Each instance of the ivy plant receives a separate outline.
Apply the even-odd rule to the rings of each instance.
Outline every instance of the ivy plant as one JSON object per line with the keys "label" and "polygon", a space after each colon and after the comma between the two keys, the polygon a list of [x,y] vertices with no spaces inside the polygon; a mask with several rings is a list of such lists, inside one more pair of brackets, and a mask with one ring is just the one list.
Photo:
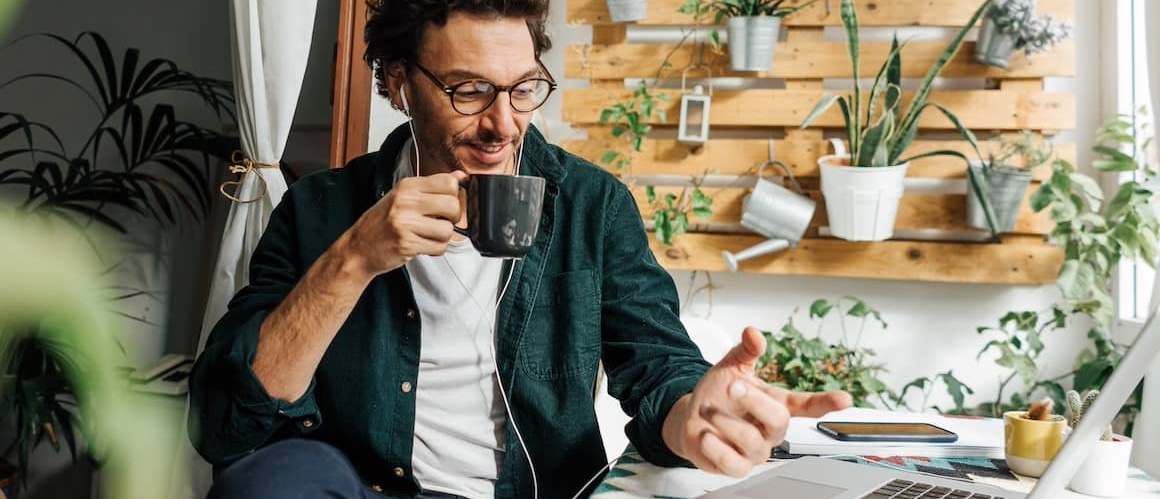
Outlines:
{"label": "ivy plant", "polygon": [[709,219],[712,215],[712,198],[708,196],[697,186],[683,189],[681,196],[668,192],[664,197],[658,198],[654,186],[648,185],[645,190],[648,203],[652,209],[652,219],[654,223],[654,231],[656,239],[666,245],[672,245],[673,237],[687,232],[689,225],[689,212],[700,219]]}
{"label": "ivy plant", "polygon": [[645,137],[653,129],[649,122],[654,116],[662,122],[667,120],[666,112],[656,104],[659,102],[666,103],[670,100],[667,94],[656,92],[642,79],[628,100],[614,102],[602,111],[598,123],[613,125],[610,132],[613,138],[624,138],[629,146],[625,152],[613,149],[605,151],[601,158],[601,162],[612,166],[618,170],[625,170],[630,166],[634,155],[642,151]]}

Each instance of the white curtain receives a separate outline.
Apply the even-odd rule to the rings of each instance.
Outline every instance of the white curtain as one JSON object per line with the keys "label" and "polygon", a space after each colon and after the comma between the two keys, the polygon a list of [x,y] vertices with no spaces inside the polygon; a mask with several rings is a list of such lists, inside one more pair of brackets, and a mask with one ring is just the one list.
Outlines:
{"label": "white curtain", "polygon": [[[230,16],[234,88],[237,102],[237,114],[243,155],[254,164],[278,165],[284,150],[302,85],[313,31],[317,0],[232,0]],[[288,188],[278,168],[256,167],[245,172],[232,194],[238,201],[233,201],[225,224],[198,346],[198,353],[203,349],[210,329],[224,313],[228,302],[238,289],[247,284],[250,256],[265,228],[271,213]],[[187,444],[175,463],[172,497],[204,497],[210,482],[209,468]]]}

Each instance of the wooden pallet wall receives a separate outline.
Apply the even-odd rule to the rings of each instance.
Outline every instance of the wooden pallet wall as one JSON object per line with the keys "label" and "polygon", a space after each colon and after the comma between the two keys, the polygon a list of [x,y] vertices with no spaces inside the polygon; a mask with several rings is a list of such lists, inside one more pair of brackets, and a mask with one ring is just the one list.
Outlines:
{"label": "wooden pallet wall", "polygon": [[[1014,234],[1004,236],[1002,242],[980,242],[986,235],[965,224],[965,192],[905,193],[895,227],[895,238],[881,242],[851,242],[821,236],[827,223],[819,188],[817,158],[828,153],[825,139],[844,127],[836,105],[808,130],[797,129],[824,92],[825,80],[852,76],[844,39],[826,40],[825,27],[842,28],[836,0],[829,15],[822,0],[784,19],[771,70],[763,73],[729,71],[725,49],[704,49],[703,58],[715,77],[744,78],[743,90],[713,90],[710,139],[703,147],[691,148],[672,139],[679,114],[679,88],[659,88],[670,96],[667,124],[657,121],[643,152],[634,156],[631,175],[682,175],[692,179],[711,171],[713,175],[752,176],[767,157],[768,139],[752,137],[774,137],[775,158],[787,164],[819,205],[806,238],[796,249],[741,262],[743,272],[958,282],[978,282],[1032,285],[1054,283],[1063,255],[1045,242],[1052,225],[1045,214],[1033,214],[1025,203]],[[564,143],[565,148],[597,163],[606,150],[626,151],[626,141],[612,138],[607,126],[598,124],[601,109],[632,94],[625,82],[654,77],[667,54],[672,66],[661,78],[680,79],[681,71],[693,61],[697,48],[694,43],[629,43],[628,24],[610,24],[604,0],[568,0],[568,23],[593,26],[593,44],[567,47],[564,77],[589,80],[590,87],[564,90],[563,120],[588,131],[589,139]],[[933,92],[929,100],[947,107],[982,138],[1027,129],[1046,136],[1076,127],[1076,106],[1073,94],[1044,91],[1044,77],[1075,75],[1075,47],[1070,40],[1029,60],[1017,54],[1006,71],[973,62],[974,42],[967,41],[941,75],[946,80],[962,80],[961,89]],[[763,240],[739,225],[742,201],[748,188],[705,188],[714,200],[714,217],[675,239],[673,248],[654,241],[653,248],[662,264],[671,269],[725,271],[721,250],[737,252]],[[858,17],[863,28],[945,27],[949,37],[970,18],[979,0],[857,0]],[[968,144],[953,138],[952,124],[938,113],[927,112],[920,121],[920,134],[907,155],[945,147],[968,152]],[[907,177],[965,186],[965,167],[959,159],[938,157],[913,161]],[[902,54],[903,78],[922,78],[949,40],[921,40],[908,43]],[[649,0],[648,17],[634,25],[654,27],[692,27],[693,17],[676,12],[683,0]],[[861,42],[861,77],[872,78],[889,52],[889,41],[865,41]],[[1052,12],[1059,19],[1074,20],[1074,0],[1039,0],[1039,13]],[[1075,144],[1056,141],[1056,155],[1075,162]],[[646,220],[650,213],[640,184],[633,189]],[[1051,174],[1046,164],[1036,170],[1034,188]],[[660,193],[681,191],[677,186],[656,188]]]}

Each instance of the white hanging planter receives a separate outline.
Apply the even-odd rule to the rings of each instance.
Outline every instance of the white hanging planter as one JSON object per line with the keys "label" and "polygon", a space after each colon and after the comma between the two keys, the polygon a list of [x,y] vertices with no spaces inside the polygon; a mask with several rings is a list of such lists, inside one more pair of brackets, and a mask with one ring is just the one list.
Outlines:
{"label": "white hanging planter", "polygon": [[779,37],[780,17],[768,16],[743,16],[727,19],[727,42],[731,69],[735,71],[766,71],[770,69],[773,60],[774,48]]}
{"label": "white hanging planter", "polygon": [[1086,459],[1073,476],[1068,486],[1073,491],[1097,497],[1119,497],[1124,493],[1132,446],[1132,442],[1130,438],[1119,435],[1113,435],[1113,439],[1096,441],[1087,455]]}
{"label": "white hanging planter", "polygon": [[647,0],[606,0],[610,16],[610,20],[615,23],[635,22],[644,19],[647,14]]}
{"label": "white hanging planter", "polygon": [[833,142],[837,154],[822,157],[817,160],[821,171],[821,187],[825,201],[830,231],[833,236],[852,241],[881,241],[891,237],[898,208],[903,192],[903,183],[909,163],[884,167],[848,167],[850,158],[839,140]]}

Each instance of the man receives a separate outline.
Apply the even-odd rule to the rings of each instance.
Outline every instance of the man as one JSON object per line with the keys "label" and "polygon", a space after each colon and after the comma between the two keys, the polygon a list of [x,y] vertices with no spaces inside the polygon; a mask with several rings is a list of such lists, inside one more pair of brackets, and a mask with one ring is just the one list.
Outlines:
{"label": "man", "polygon": [[[571,497],[588,489],[606,461],[592,404],[597,364],[603,359],[611,392],[633,418],[625,430],[644,458],[664,466],[691,464],[708,471],[740,476],[765,459],[782,438],[791,412],[815,415],[850,405],[848,394],[792,394],[764,386],[753,376],[753,365],[766,346],[757,330],[746,329],[742,343],[714,367],[707,365],[679,323],[674,282],[652,257],[638,210],[626,187],[606,172],[545,142],[529,121],[556,85],[537,57],[550,46],[544,30],[545,0],[427,0],[372,3],[366,31],[367,53],[381,93],[412,120],[392,133],[377,153],[358,158],[346,167],[296,182],[277,209],[252,260],[251,284],[240,292],[212,334],[191,378],[191,434],[200,453],[221,469],[210,497],[370,497],[375,495],[439,497]],[[534,249],[517,262],[483,258],[452,230],[465,219],[458,184],[472,174],[540,175],[547,180],[542,223]]]}

